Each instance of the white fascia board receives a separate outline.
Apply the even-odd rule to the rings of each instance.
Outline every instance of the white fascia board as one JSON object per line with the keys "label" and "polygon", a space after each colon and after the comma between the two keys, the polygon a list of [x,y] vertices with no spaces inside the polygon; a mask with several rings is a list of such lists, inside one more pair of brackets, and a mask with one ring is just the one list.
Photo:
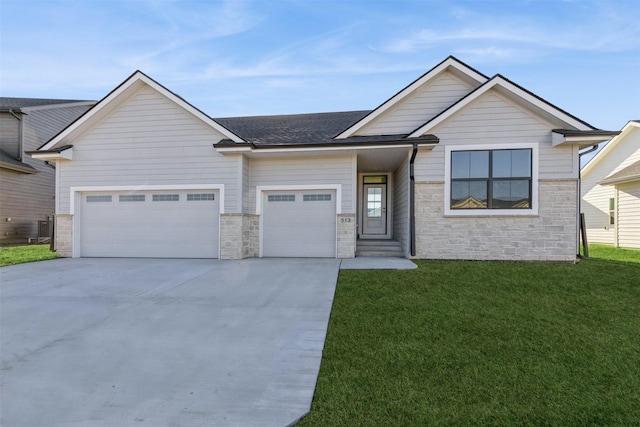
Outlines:
{"label": "white fascia board", "polygon": [[608,152],[612,150],[620,141],[624,139],[633,128],[640,128],[640,123],[631,121],[624,126],[619,134],[612,138],[610,140],[584,167],[581,171],[583,177],[596,165],[604,158],[608,155]]}
{"label": "white fascia board", "polygon": [[30,154],[31,158],[45,161],[68,160],[73,160],[73,148],[69,148],[60,152],[52,152],[34,153]]}
{"label": "white fascia board", "polygon": [[497,75],[476,90],[448,109],[409,135],[409,137],[418,137],[428,132],[449,118],[493,88],[499,87],[509,92],[518,97],[532,106],[544,111],[565,123],[569,126],[581,130],[594,130],[591,128],[567,114],[543,101],[540,99],[506,80],[501,75]]}
{"label": "white fascia board", "polygon": [[220,194],[219,213],[224,215],[225,188],[224,184],[181,184],[177,185],[133,185],[111,186],[82,186],[70,187],[70,214],[73,215],[75,210],[76,195],[85,192],[108,192],[131,191],[167,191],[198,190],[217,190]]}
{"label": "white fascia board", "polygon": [[585,146],[589,146],[601,143],[610,139],[609,137],[599,136],[595,135],[591,136],[586,135],[582,136],[566,136],[556,132],[552,132],[552,146],[567,145],[578,145],[582,147]]}
{"label": "white fascia board", "polygon": [[388,110],[417,89],[424,84],[446,70],[451,67],[466,75],[482,84],[488,80],[486,77],[467,67],[450,57],[428,72],[392,97],[358,122],[334,138],[339,139],[347,138],[352,135],[379,116],[384,112]]}

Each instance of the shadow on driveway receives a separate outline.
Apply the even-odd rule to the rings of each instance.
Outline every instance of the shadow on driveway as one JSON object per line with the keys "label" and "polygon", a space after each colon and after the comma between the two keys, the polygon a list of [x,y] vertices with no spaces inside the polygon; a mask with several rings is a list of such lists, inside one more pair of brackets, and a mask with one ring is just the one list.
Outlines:
{"label": "shadow on driveway", "polygon": [[335,259],[250,259],[241,261],[132,259],[62,259],[0,268],[1,379],[0,384],[0,424],[4,426],[213,426],[286,426],[309,412],[321,359],[340,261]]}

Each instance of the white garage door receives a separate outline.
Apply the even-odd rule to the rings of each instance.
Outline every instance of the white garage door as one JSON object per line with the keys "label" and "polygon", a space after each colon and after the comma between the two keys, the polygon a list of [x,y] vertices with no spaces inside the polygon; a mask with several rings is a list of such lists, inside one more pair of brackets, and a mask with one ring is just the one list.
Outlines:
{"label": "white garage door", "polygon": [[217,258],[219,243],[219,199],[218,192],[209,190],[179,191],[150,191],[83,193],[80,213],[81,229],[81,257],[139,257],[172,258]]}
{"label": "white garage door", "polygon": [[265,192],[263,196],[263,256],[268,257],[336,257],[336,202],[335,191],[295,191]]}

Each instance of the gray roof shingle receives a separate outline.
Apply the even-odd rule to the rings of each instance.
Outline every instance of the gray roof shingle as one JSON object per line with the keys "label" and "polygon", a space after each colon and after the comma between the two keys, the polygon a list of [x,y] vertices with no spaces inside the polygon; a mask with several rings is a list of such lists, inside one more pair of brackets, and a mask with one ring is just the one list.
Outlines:
{"label": "gray roof shingle", "polygon": [[69,103],[84,102],[88,102],[84,100],[52,99],[30,98],[0,97],[0,109],[18,109],[22,108],[52,105]]}

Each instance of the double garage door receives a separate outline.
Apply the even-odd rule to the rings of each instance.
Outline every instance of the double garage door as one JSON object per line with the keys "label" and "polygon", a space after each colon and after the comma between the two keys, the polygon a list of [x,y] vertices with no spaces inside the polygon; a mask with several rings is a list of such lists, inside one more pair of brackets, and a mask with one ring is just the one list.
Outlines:
{"label": "double garage door", "polygon": [[314,191],[272,191],[263,193],[262,242],[263,246],[262,255],[266,257],[336,257],[336,196],[335,191],[312,190]]}
{"label": "double garage door", "polygon": [[81,257],[143,257],[166,258],[217,258],[219,243],[219,195],[217,191],[203,190],[186,191],[143,191],[86,193],[82,193],[80,233]]}

